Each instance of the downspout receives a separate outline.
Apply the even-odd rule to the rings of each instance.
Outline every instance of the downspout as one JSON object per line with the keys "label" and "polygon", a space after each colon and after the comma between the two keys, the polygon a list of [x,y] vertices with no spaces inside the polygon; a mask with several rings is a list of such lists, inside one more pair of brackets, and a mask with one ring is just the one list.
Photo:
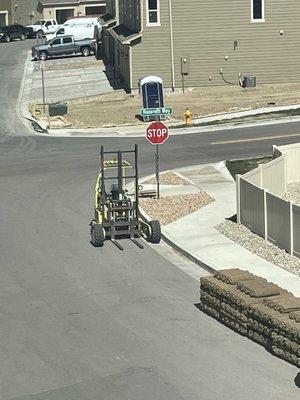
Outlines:
{"label": "downspout", "polygon": [[132,47],[133,46],[129,45],[129,57],[130,73],[130,92],[132,91],[133,85],[132,69]]}
{"label": "downspout", "polygon": [[172,90],[174,93],[175,85],[175,74],[174,55],[174,50],[173,31],[173,27],[172,8],[172,0],[168,0],[169,2],[169,15],[170,33],[170,39],[171,57],[171,72],[172,86]]}

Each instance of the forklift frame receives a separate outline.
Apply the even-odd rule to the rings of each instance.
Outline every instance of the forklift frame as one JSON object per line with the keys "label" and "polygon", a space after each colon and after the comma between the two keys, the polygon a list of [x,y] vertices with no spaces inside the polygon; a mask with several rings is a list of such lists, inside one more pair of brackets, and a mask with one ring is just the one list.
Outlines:
{"label": "forklift frame", "polygon": [[[120,250],[124,249],[116,239],[123,237],[129,237],[136,245],[142,249],[143,245],[135,239],[142,236],[152,243],[159,243],[161,236],[161,231],[159,221],[150,221],[148,222],[141,218],[139,208],[138,160],[138,145],[135,145],[133,150],[105,151],[103,146],[101,146],[100,153],[100,170],[97,179],[95,189],[95,218],[90,222],[91,230],[91,242],[96,247],[102,247],[105,239],[110,239]],[[129,195],[126,186],[126,179],[134,179],[134,193]],[[122,158],[126,154],[134,154],[134,166]],[[106,182],[110,180],[118,183],[112,185],[109,194],[106,189]],[[107,171],[116,170],[118,175],[107,176]],[[114,160],[105,160],[106,155],[114,156]],[[129,175],[125,175],[127,170],[133,171]]]}

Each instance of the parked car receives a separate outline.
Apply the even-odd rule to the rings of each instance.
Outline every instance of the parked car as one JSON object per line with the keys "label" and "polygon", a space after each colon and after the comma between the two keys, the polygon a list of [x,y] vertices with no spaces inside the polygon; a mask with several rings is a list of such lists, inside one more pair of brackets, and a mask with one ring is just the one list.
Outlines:
{"label": "parked car", "polygon": [[41,37],[49,33],[54,33],[61,25],[58,24],[56,20],[51,19],[47,20],[46,19],[44,20],[40,20],[35,23],[32,25],[27,26],[28,28],[32,28],[34,32],[34,34]]}
{"label": "parked car", "polygon": [[4,26],[0,27],[0,41],[3,42],[9,42],[16,39],[25,40],[26,38],[26,29],[24,26],[20,25],[11,25],[7,26]]}
{"label": "parked car", "polygon": [[101,25],[99,21],[99,17],[85,16],[77,16],[79,17],[74,17],[67,20],[64,24],[66,26],[85,25],[90,24],[88,25],[93,25],[97,26],[101,31]]}
{"label": "parked car", "polygon": [[49,41],[44,44],[38,45],[32,47],[32,57],[35,59],[45,60],[54,56],[59,56],[63,55],[76,54],[80,53],[84,56],[88,56],[95,51],[95,47],[96,39],[86,39],[78,41],[75,41],[73,36],[63,36],[61,37],[55,38]]}
{"label": "parked car", "polygon": [[88,24],[86,25],[73,25],[69,26],[67,25],[59,28],[55,33],[46,35],[47,40],[50,40],[56,37],[68,35],[74,36],[74,40],[92,39],[96,39],[97,33],[98,28],[94,25]]}
{"label": "parked car", "polygon": [[26,37],[31,39],[36,37],[36,35],[32,27],[25,27],[26,33]]}

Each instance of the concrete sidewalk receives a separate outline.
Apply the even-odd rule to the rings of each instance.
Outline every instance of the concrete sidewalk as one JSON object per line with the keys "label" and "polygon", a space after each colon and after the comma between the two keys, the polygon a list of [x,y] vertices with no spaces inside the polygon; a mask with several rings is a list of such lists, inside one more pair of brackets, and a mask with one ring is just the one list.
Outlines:
{"label": "concrete sidewalk", "polygon": [[[265,278],[292,292],[296,296],[300,296],[300,278],[293,274],[265,260],[232,241],[217,231],[214,227],[219,223],[223,222],[225,218],[233,216],[236,212],[236,196],[235,183],[228,171],[224,163],[195,166],[179,169],[174,171],[179,173],[193,184],[215,198],[214,202],[200,209],[193,213],[162,227],[162,232],[166,239],[170,242],[178,249],[182,249],[184,254],[190,255],[192,259],[198,260],[206,264],[214,270],[230,268],[239,268],[243,270],[248,270],[257,275]],[[168,188],[164,186],[164,194],[168,195]],[[188,184],[186,189],[191,192]],[[169,195],[174,194],[171,191]]]}

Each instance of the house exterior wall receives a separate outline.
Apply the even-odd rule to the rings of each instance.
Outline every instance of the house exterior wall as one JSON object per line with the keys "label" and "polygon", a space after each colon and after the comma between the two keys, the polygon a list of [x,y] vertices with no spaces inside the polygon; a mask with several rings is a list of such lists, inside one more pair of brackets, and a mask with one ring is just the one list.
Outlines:
{"label": "house exterior wall", "polygon": [[106,13],[109,14],[114,17],[116,16],[116,4],[115,0],[107,0],[106,3]]}
{"label": "house exterior wall", "polygon": [[38,0],[21,0],[23,1],[16,0],[12,0],[12,22],[18,23],[24,25],[29,25],[42,18],[42,8]]}
{"label": "house exterior wall", "polygon": [[11,7],[11,1],[9,0],[2,0],[0,1],[0,5],[1,23],[5,22],[4,23],[7,25],[11,23],[12,12]]}
{"label": "house exterior wall", "polygon": [[56,10],[69,9],[74,9],[74,16],[86,15],[86,7],[96,6],[100,5],[103,6],[105,5],[105,1],[98,1],[94,0],[96,1],[94,3],[90,2],[84,3],[82,0],[79,5],[78,2],[71,3],[63,5],[64,4],[49,6],[44,6],[43,13],[43,18],[48,19],[55,19],[56,17]]}
{"label": "house exterior wall", "polygon": [[[300,80],[299,64],[300,60],[300,44],[298,39],[300,35],[300,25],[298,19],[300,11],[300,3],[296,0],[286,0],[282,3],[275,0],[265,0],[265,22],[251,22],[251,0],[221,0],[217,2],[188,0],[184,2],[177,0],[173,0],[173,21],[175,70],[176,86],[180,86],[181,76],[181,57],[189,57],[190,67],[190,74],[185,78],[186,86],[199,86],[212,84],[216,85],[224,83],[219,75],[219,68],[223,67],[225,79],[236,83],[238,73],[256,75],[258,84],[264,83],[291,82]],[[234,41],[237,41],[237,46],[234,51]],[[279,34],[282,29],[283,35]],[[212,81],[208,80],[211,75]],[[183,20],[189,22],[184,24]]]}
{"label": "house exterior wall", "polygon": [[143,29],[142,38],[139,44],[134,45],[132,48],[132,81],[133,89],[138,88],[138,84],[140,79],[148,75],[157,75],[163,78],[165,87],[172,87],[171,58],[170,33],[169,5],[167,0],[164,1],[160,0],[160,26],[147,26],[147,14],[146,1],[144,0],[143,11]]}
{"label": "house exterior wall", "polygon": [[[265,22],[251,22],[251,0],[217,0],[219,2],[187,0],[171,0],[173,28],[175,88],[181,88],[182,84],[181,67],[181,57],[189,59],[190,70],[189,75],[185,77],[185,87],[193,87],[209,85],[221,85],[225,84],[219,73],[219,67],[223,68],[225,79],[234,83],[238,83],[238,74],[245,75],[256,75],[258,84],[268,83],[295,82],[300,82],[300,71],[299,67],[300,59],[300,25],[298,16],[300,15],[300,2],[296,0],[286,0],[282,3],[275,0],[265,0]],[[143,35],[140,43],[132,47],[132,63],[133,71],[132,75],[133,89],[137,89],[139,78],[148,75],[157,75],[163,78],[165,87],[172,87],[172,78],[169,1],[160,0],[160,10],[161,26],[146,26],[146,0],[142,0],[143,4]],[[237,46],[233,47],[236,40]],[[133,0],[127,1],[131,4]]]}
{"label": "house exterior wall", "polygon": [[141,20],[140,16],[141,10],[141,1],[139,0],[119,0],[119,24],[123,24],[133,31],[140,31],[141,27]]}

